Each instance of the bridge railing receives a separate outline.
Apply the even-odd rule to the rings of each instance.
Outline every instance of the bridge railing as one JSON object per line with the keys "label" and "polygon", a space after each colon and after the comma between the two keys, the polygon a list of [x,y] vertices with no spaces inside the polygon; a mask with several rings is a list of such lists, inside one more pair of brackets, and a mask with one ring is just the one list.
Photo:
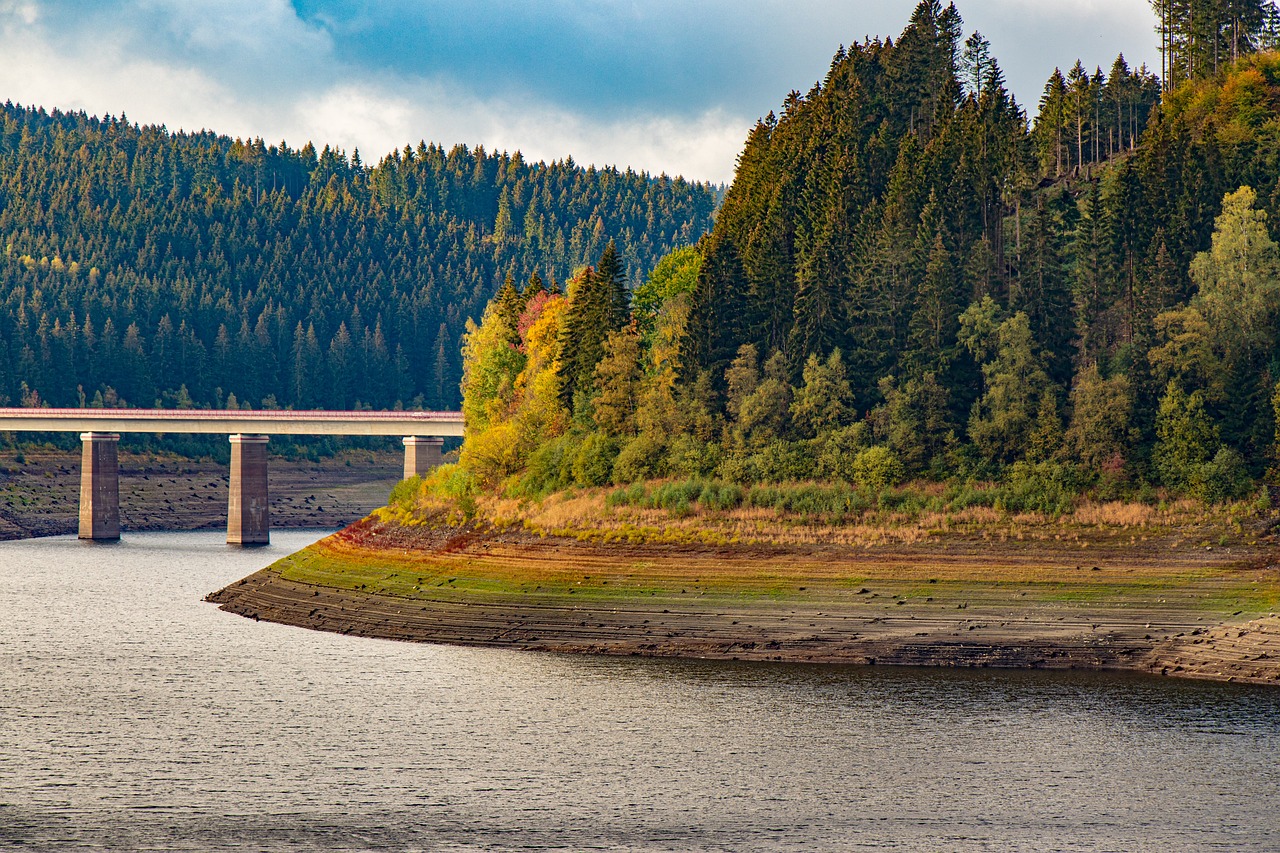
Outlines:
{"label": "bridge railing", "polygon": [[69,432],[104,431],[123,433],[217,434],[340,435],[365,436],[462,436],[464,423],[461,413],[442,411],[239,410],[46,408],[0,408],[0,431]]}

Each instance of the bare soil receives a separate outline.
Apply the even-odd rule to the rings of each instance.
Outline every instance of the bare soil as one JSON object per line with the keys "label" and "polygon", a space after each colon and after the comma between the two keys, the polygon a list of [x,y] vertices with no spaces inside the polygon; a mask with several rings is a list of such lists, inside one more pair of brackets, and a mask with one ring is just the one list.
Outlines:
{"label": "bare soil", "polygon": [[1176,547],[1184,537],[1175,532],[1135,544],[995,542],[972,536],[948,536],[884,547],[635,545],[594,543],[506,528],[411,526],[367,519],[208,597],[225,610],[257,619],[360,636],[577,653],[870,664],[1139,670],[1168,675],[1280,684],[1280,621],[1271,612],[1280,600],[1280,555],[1270,542],[1228,547]]}
{"label": "bare soil", "polygon": [[[333,529],[347,525],[382,505],[402,472],[403,459],[397,453],[353,451],[320,462],[290,461],[274,456],[269,461],[270,522],[273,528]],[[211,461],[196,461],[156,454],[120,454],[120,506],[123,531],[225,529],[229,478],[228,466]],[[27,450],[18,462],[14,451],[0,452],[0,540],[77,533],[80,479],[80,457],[78,453]]]}

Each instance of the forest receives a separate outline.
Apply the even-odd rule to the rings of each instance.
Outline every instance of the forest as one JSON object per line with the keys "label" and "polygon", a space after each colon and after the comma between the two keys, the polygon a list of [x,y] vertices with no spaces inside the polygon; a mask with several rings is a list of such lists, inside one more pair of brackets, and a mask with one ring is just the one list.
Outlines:
{"label": "forest", "polygon": [[965,33],[956,7],[922,0],[899,38],[875,38],[838,50],[824,79],[752,127],[713,229],[695,244],[670,253],[642,280],[634,280],[621,244],[609,244],[557,294],[536,283],[504,287],[465,336],[463,392],[468,431],[459,466],[442,475],[447,490],[496,489],[514,496],[666,478],[748,485],[795,482],[845,483],[873,495],[903,482],[1001,482],[1027,509],[1054,509],[1074,495],[1191,494],[1211,501],[1245,497],[1275,463],[1280,396],[1280,54],[1274,53],[1275,8],[1263,2],[1154,4],[1163,43],[1163,76],[1118,57],[1106,72],[1077,63],[1047,80],[1034,122],[1010,94],[984,37]]}
{"label": "forest", "polygon": [[0,405],[335,408],[458,408],[463,322],[478,314],[506,277],[541,276],[552,286],[615,241],[629,276],[642,277],[671,249],[697,241],[711,226],[718,190],[710,185],[610,168],[582,168],[571,160],[531,163],[516,154],[425,144],[392,153],[371,167],[337,149],[277,145],[133,124],[124,116],[99,118],[4,104],[0,114]]}

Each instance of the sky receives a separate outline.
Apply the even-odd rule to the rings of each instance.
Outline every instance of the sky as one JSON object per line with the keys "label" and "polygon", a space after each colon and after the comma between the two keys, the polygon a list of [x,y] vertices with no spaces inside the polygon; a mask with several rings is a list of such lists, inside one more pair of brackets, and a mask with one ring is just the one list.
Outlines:
{"label": "sky", "polygon": [[[0,0],[0,97],[20,104],[126,116],[132,121],[301,144],[357,149],[366,164],[418,140],[524,152],[527,159],[594,163],[720,182],[729,182],[748,129],[793,90],[806,91],[824,75],[838,46],[878,35],[897,36],[909,19],[914,0],[360,0]],[[967,34],[977,29],[988,39],[1016,98],[1033,108],[1054,66],[1070,67],[1077,58],[1106,70],[1121,51],[1132,65],[1159,66],[1149,0],[957,0]]]}

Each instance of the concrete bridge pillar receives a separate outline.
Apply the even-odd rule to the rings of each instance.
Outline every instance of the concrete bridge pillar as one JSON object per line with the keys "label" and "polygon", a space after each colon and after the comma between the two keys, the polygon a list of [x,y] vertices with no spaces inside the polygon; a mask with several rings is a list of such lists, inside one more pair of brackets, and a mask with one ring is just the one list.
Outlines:
{"label": "concrete bridge pillar", "polygon": [[405,450],[405,455],[403,479],[408,479],[415,476],[422,476],[442,463],[442,453],[443,437],[428,437],[410,436],[403,439]]}
{"label": "concrete bridge pillar", "polygon": [[91,540],[119,540],[120,534],[118,468],[118,434],[112,433],[86,432],[81,434],[82,446],[82,465],[79,516],[79,538]]}
{"label": "concrete bridge pillar", "polygon": [[232,434],[229,438],[231,445],[230,484],[228,502],[227,543],[239,545],[269,544],[269,525],[267,448],[268,436]]}

